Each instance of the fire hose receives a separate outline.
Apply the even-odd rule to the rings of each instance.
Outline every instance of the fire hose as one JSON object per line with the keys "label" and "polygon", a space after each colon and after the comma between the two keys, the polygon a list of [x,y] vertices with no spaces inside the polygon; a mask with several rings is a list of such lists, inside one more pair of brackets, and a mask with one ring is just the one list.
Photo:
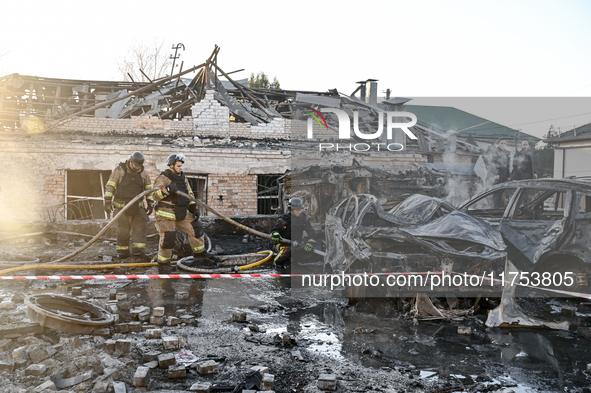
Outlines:
{"label": "fire hose", "polygon": [[[271,239],[271,235],[264,233],[248,227],[233,220],[223,215],[213,208],[207,205],[194,197],[180,191],[176,191],[177,194],[197,203],[201,207],[210,211],[217,216],[225,221],[242,229],[250,233],[267,239]],[[290,244],[296,247],[300,245],[297,241],[293,240],[286,239],[282,239],[281,242],[283,243]],[[315,249],[313,249],[313,252],[319,255],[324,256],[327,254],[323,252]]]}
{"label": "fire hose", "polygon": [[[35,269],[109,269],[123,266],[132,267],[152,267],[159,265],[156,263],[129,263],[111,264],[89,265],[59,265],[59,263],[66,261],[78,255],[89,247],[106,233],[106,232],[122,215],[126,210],[144,197],[158,190],[156,189],[150,189],[139,194],[125,205],[111,220],[108,224],[86,243],[81,247],[73,252],[59,259],[38,265],[29,265],[0,270],[0,275],[21,271]],[[177,194],[197,203],[201,207],[210,211],[220,218],[248,232],[264,238],[271,239],[271,236],[267,234],[248,227],[233,220],[223,215],[216,210],[190,195],[177,190]],[[273,254],[269,251],[263,251],[256,254],[266,253],[270,252],[270,254],[262,260],[247,265],[223,270],[226,272],[249,269],[253,267],[258,266],[270,260]],[[283,238],[281,242],[298,246],[297,241],[291,241]],[[322,251],[314,250],[318,255],[326,255]]]}

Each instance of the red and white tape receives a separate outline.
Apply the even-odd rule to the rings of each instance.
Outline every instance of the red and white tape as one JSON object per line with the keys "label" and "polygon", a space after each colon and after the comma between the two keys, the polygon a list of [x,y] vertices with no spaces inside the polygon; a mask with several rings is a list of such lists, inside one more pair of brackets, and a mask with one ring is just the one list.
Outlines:
{"label": "red and white tape", "polygon": [[[227,273],[221,274],[164,274],[130,275],[79,275],[57,276],[53,275],[49,276],[0,276],[0,280],[59,280],[68,279],[84,280],[95,279],[155,279],[168,278],[172,279],[187,278],[250,278],[279,277],[301,277],[324,276],[327,274],[249,274]],[[434,273],[423,272],[417,273],[405,272],[403,273],[367,273],[367,276],[396,275],[418,274],[425,275]],[[344,276],[356,276],[360,273],[345,273]],[[337,274],[338,277],[343,274]],[[333,276],[329,274],[328,276]]]}
{"label": "red and white tape", "polygon": [[[238,278],[263,278],[267,277],[276,278],[303,277],[301,276],[326,276],[323,274],[311,274],[307,275],[301,274],[250,274],[229,273],[225,274],[158,274],[136,275],[77,275],[59,276],[55,275],[45,276],[0,276],[0,280],[67,280],[71,279],[78,280],[105,279],[185,279]],[[514,285],[530,288],[591,300],[591,294],[570,291],[566,291],[549,288],[538,287],[516,283]],[[408,275],[433,275],[438,273],[428,272],[405,272],[403,273],[367,273],[367,276]],[[497,279],[492,279],[485,276],[483,279],[487,281],[493,281],[503,285],[509,281],[504,281]],[[358,273],[343,274],[349,276],[360,275]],[[460,273],[451,272],[459,275]]]}
{"label": "red and white tape", "polygon": [[0,280],[61,280],[74,279],[78,280],[103,279],[164,279],[168,278],[172,279],[187,278],[233,278],[264,277],[292,277],[298,275],[284,274],[232,274],[158,274],[136,275],[81,275],[59,276],[0,276]]}

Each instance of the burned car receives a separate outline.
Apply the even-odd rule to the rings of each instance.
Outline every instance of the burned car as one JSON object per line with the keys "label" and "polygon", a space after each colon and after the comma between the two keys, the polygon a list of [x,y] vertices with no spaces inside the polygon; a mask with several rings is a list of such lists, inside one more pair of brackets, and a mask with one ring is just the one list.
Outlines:
{"label": "burned car", "polygon": [[365,194],[351,196],[339,202],[327,213],[325,229],[327,246],[325,262],[331,266],[334,272],[356,273],[367,272],[379,273],[412,272],[456,272],[474,274],[481,274],[504,268],[505,252],[506,247],[500,233],[485,222],[458,210],[448,203],[440,199],[417,194],[411,196],[389,211],[384,211],[376,196]]}
{"label": "burned car", "polygon": [[569,286],[570,290],[581,289],[586,283],[586,276],[591,270],[591,181],[571,179],[532,179],[499,184],[479,194],[460,205],[459,211],[487,222],[501,233],[506,244],[509,258],[520,271],[545,273],[572,272],[578,279],[574,286]]}

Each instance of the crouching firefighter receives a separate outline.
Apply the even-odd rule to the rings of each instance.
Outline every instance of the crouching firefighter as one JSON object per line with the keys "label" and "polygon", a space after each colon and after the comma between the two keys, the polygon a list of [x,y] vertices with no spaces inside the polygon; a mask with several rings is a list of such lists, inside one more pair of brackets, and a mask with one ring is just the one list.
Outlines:
{"label": "crouching firefighter", "polygon": [[305,213],[302,212],[303,204],[301,198],[291,198],[288,204],[288,211],[282,215],[276,223],[271,232],[272,239],[279,253],[274,260],[275,264],[281,266],[287,266],[291,264],[292,252],[292,245],[280,242],[283,239],[293,240],[303,244],[303,233],[306,232],[307,240],[304,247],[304,251],[309,252],[314,251],[316,234]]}
{"label": "crouching firefighter", "polygon": [[[144,157],[142,153],[138,151],[131,154],[128,160],[119,164],[112,172],[106,186],[104,199],[105,204],[104,210],[108,215],[114,207],[114,214],[118,214],[122,208],[139,194],[152,188],[150,177],[143,167]],[[127,258],[131,255],[143,259],[149,258],[145,255],[148,217],[152,212],[152,196],[148,195],[147,199],[148,205],[147,212],[144,206],[143,198],[129,207],[117,221],[117,247],[118,257],[122,259]],[[130,238],[131,240],[131,254],[130,251]]]}
{"label": "crouching firefighter", "polygon": [[160,235],[157,261],[161,272],[166,273],[172,270],[170,263],[176,238],[175,231],[176,227],[187,234],[195,258],[209,258],[214,257],[205,252],[204,241],[204,233],[202,225],[199,221],[200,213],[196,203],[175,193],[179,191],[194,196],[188,181],[182,170],[185,158],[184,154],[173,154],[168,157],[167,162],[168,169],[163,172],[155,179],[154,187],[159,189],[152,194],[157,202],[156,209],[156,228]]}

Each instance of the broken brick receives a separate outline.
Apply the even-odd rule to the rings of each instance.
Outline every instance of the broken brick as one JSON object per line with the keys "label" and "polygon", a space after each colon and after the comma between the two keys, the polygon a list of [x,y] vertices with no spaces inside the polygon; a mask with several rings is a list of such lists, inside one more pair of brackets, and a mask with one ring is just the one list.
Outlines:
{"label": "broken brick", "polygon": [[148,383],[149,383],[150,373],[150,368],[141,366],[136,369],[136,371],[134,375],[133,382],[135,387],[147,387]]}
{"label": "broken brick", "polygon": [[114,328],[115,332],[120,333],[125,333],[129,332],[129,324],[125,323],[120,323],[122,324],[118,324],[114,325]]}
{"label": "broken brick", "polygon": [[185,314],[187,315],[185,315],[180,316],[180,318],[181,322],[187,324],[191,324],[195,322],[195,317],[192,315]]}
{"label": "broken brick", "polygon": [[162,330],[160,329],[148,329],[150,330],[146,330],[146,338],[149,339],[156,339],[161,338],[162,334]]}
{"label": "broken brick", "polygon": [[116,341],[116,351],[120,351],[122,353],[130,353],[131,351],[131,340],[123,340],[121,339]]}
{"label": "broken brick", "polygon": [[197,363],[197,371],[201,376],[206,375],[218,373],[218,370],[219,364],[212,360],[208,360],[203,362]]}
{"label": "broken brick", "polygon": [[46,366],[42,364],[33,364],[31,365],[25,369],[25,375],[40,376],[44,374],[47,370]]}
{"label": "broken brick", "polygon": [[317,382],[317,387],[321,390],[327,390],[332,391],[336,390],[337,386],[336,374],[321,374]]}
{"label": "broken brick", "polygon": [[161,368],[166,369],[170,366],[176,364],[176,360],[174,354],[162,354],[157,357],[159,366]]}
{"label": "broken brick", "polygon": [[265,391],[270,391],[273,389],[274,379],[274,375],[265,373],[263,376],[260,390]]}
{"label": "broken brick", "polygon": [[181,364],[179,365],[170,366],[168,371],[169,373],[169,378],[186,378],[186,369],[184,365]]}
{"label": "broken brick", "polygon": [[44,349],[46,348],[36,348],[27,353],[33,362],[34,363],[39,363],[44,360],[50,357],[49,353]]}
{"label": "broken brick", "polygon": [[246,321],[247,316],[245,312],[241,312],[243,313],[233,313],[232,316],[232,321],[235,322],[242,322]]}
{"label": "broken brick", "polygon": [[211,385],[211,383],[205,383],[200,382],[193,384],[189,389],[189,391],[197,393],[210,393]]}
{"label": "broken brick", "polygon": [[179,341],[178,337],[172,336],[168,336],[170,337],[164,337],[163,340],[163,344],[165,349],[178,349],[179,347]]}
{"label": "broken brick", "polygon": [[34,391],[37,393],[38,392],[42,392],[48,390],[56,390],[56,388],[55,383],[50,380],[36,387]]}
{"label": "broken brick", "polygon": [[176,292],[175,295],[175,299],[180,300],[187,300],[189,297],[189,293],[187,292]]}
{"label": "broken brick", "polygon": [[115,352],[116,348],[116,341],[114,340],[107,340],[103,345],[103,350],[106,352],[112,353]]}

